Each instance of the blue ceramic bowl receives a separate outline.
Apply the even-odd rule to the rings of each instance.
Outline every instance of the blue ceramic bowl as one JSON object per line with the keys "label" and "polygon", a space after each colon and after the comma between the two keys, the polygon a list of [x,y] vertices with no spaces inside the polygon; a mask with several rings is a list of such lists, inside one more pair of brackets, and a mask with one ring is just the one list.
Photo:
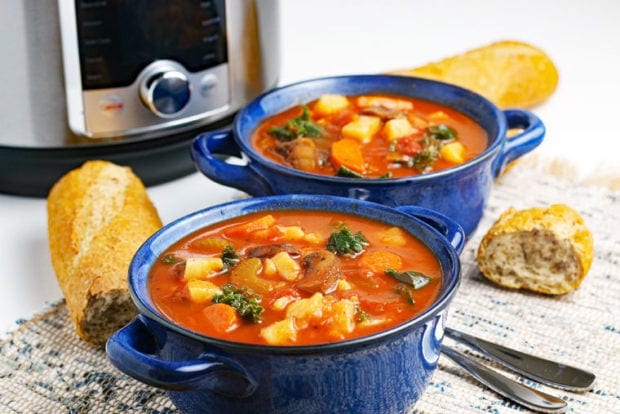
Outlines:
{"label": "blue ceramic bowl", "polygon": [[[460,277],[459,253],[462,249],[465,235],[460,226],[441,214],[416,206],[389,207],[365,201],[330,196],[286,195],[241,200],[209,208],[184,217],[166,226],[150,238],[136,253],[129,270],[130,293],[140,312],[138,318],[109,338],[106,348],[109,359],[120,370],[144,383],[165,389],[176,406],[185,413],[322,413],[401,413],[412,407],[424,391],[437,365],[448,306],[456,292]],[[442,284],[438,298],[428,309],[413,319],[391,329],[365,337],[330,344],[280,347],[237,343],[209,337],[189,330],[173,322],[156,309],[150,297],[147,282],[152,264],[168,246],[192,232],[227,219],[252,213],[290,209],[303,210],[338,211],[382,221],[402,228],[414,235],[434,252],[442,267]]]}
{"label": "blue ceramic bowl", "polygon": [[[236,188],[254,196],[303,193],[326,194],[362,199],[391,206],[408,205],[420,205],[440,212],[456,220],[469,236],[475,230],[481,218],[493,180],[503,171],[506,164],[532,150],[542,142],[545,132],[542,122],[533,114],[524,110],[501,110],[480,95],[453,85],[418,78],[384,75],[352,75],[309,80],[272,90],[255,99],[237,114],[232,129],[202,134],[194,140],[191,153],[195,165],[206,176],[217,183]],[[397,179],[375,180],[324,176],[308,173],[281,165],[264,158],[253,149],[250,140],[251,134],[265,119],[286,109],[318,98],[325,93],[351,95],[384,93],[428,100],[451,107],[471,117],[486,131],[489,138],[488,148],[477,158],[453,168],[424,175]],[[507,129],[524,129],[521,133],[509,139],[505,138]],[[245,158],[245,165],[229,158],[223,159],[222,155]]]}

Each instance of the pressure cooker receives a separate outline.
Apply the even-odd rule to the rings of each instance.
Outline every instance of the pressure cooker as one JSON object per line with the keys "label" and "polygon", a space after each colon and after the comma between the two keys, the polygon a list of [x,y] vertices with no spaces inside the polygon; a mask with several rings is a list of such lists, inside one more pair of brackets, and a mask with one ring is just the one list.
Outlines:
{"label": "pressure cooker", "polygon": [[4,64],[0,66],[0,80],[4,91],[0,98],[0,192],[29,196],[46,196],[53,183],[68,171],[91,159],[103,159],[131,167],[147,186],[177,178],[194,171],[189,154],[189,146],[194,137],[202,132],[226,127],[243,104],[277,84],[280,69],[278,0],[67,0],[49,1],[27,0],[5,0],[0,3],[0,51]]}

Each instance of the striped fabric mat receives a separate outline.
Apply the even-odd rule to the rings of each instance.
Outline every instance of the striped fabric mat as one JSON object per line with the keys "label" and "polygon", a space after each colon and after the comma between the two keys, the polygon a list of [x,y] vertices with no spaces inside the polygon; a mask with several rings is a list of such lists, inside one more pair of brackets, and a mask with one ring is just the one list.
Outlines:
{"label": "striped fabric mat", "polygon": [[[462,254],[463,282],[450,310],[448,325],[483,338],[593,371],[598,377],[594,389],[585,393],[572,393],[544,387],[509,373],[515,379],[565,399],[569,405],[568,413],[620,413],[620,192],[609,188],[577,184],[573,181],[542,172],[523,163],[515,166],[496,183],[483,220]],[[178,412],[162,391],[142,384],[117,371],[107,360],[103,350],[86,345],[77,338],[69,319],[65,305],[61,302],[31,320],[25,321],[0,343],[0,413],[173,413]],[[594,235],[595,259],[588,276],[579,289],[562,297],[550,297],[524,292],[506,290],[491,284],[479,274],[475,261],[476,250],[482,236],[502,211],[512,205],[517,209],[548,205],[553,203],[566,203],[581,213]],[[412,411],[420,414],[443,413],[506,413],[529,412],[479,385],[446,357],[440,357],[439,366],[425,394]]]}

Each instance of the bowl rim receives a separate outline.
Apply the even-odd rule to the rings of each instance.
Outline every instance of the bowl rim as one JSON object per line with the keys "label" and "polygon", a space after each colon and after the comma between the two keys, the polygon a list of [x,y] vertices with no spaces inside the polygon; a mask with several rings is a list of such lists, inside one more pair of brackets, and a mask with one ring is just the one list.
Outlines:
{"label": "bowl rim", "polygon": [[[338,184],[358,184],[362,182],[368,186],[392,184],[414,181],[428,181],[451,175],[475,167],[495,155],[506,141],[507,123],[502,111],[492,102],[478,93],[454,84],[419,77],[385,74],[350,74],[344,75],[327,76],[307,79],[280,86],[262,93],[238,111],[232,123],[233,138],[241,150],[242,154],[249,158],[250,163],[255,162],[282,175],[293,176],[309,180],[313,180]],[[461,164],[445,169],[417,175],[395,178],[372,179],[332,176],[310,173],[276,163],[260,155],[253,147],[250,142],[250,136],[244,138],[241,129],[241,124],[247,120],[256,117],[249,112],[262,111],[264,101],[291,92],[298,94],[309,87],[326,83],[340,82],[344,84],[351,81],[378,84],[390,82],[395,82],[411,89],[415,89],[418,84],[427,87],[437,87],[455,94],[460,94],[492,111],[498,129],[495,137],[487,136],[491,143],[481,154]],[[449,107],[464,114],[481,126],[480,122],[471,115],[458,107],[439,102],[435,99],[429,99],[403,93],[402,96],[425,100]],[[292,106],[288,106],[260,117],[255,123],[255,127],[268,118]],[[380,86],[376,91],[363,93],[382,93]],[[299,103],[299,104],[318,98],[319,94],[313,98]]]}
{"label": "bowl rim", "polygon": [[[179,334],[206,344],[218,347],[256,353],[285,354],[313,354],[319,352],[335,352],[352,347],[368,345],[416,329],[441,313],[450,303],[458,288],[461,278],[461,266],[458,254],[455,249],[441,233],[420,219],[391,207],[372,202],[336,196],[295,194],[259,197],[237,200],[205,208],[179,218],[164,226],[145,241],[140,247],[131,261],[128,274],[130,295],[140,314]],[[412,234],[433,251],[442,268],[442,287],[436,300],[428,307],[411,319],[390,328],[365,336],[334,342],[306,345],[297,345],[285,346],[244,343],[217,338],[196,332],[175,322],[159,311],[151,300],[148,291],[148,280],[152,264],[168,247],[182,238],[203,228],[236,217],[261,211],[300,210],[302,205],[320,202],[321,206],[314,205],[306,209],[325,211],[328,204],[341,206],[338,211],[386,222],[385,217],[389,216],[391,220],[398,218],[411,222],[419,233]],[[437,243],[444,251],[438,252],[428,244]],[[444,254],[448,269],[439,257],[440,254]],[[375,217],[367,217],[370,212],[379,214]],[[361,208],[364,214],[358,214]]]}

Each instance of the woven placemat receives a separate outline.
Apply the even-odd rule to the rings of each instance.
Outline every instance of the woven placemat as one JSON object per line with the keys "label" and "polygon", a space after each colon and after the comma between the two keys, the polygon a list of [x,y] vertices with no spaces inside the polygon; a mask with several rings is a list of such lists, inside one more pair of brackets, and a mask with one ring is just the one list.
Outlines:
{"label": "woven placemat", "polygon": [[[511,377],[566,399],[571,413],[620,413],[620,192],[609,188],[582,185],[568,179],[551,175],[524,163],[514,167],[496,182],[485,215],[477,231],[469,241],[461,257],[463,265],[463,282],[450,309],[448,325],[490,340],[593,371],[598,376],[594,389],[586,393],[570,393],[544,387],[509,373]],[[162,391],[142,384],[117,371],[107,360],[103,350],[87,345],[77,338],[63,302],[52,305],[51,310],[23,323],[0,344],[0,413],[173,413],[178,412]],[[560,297],[552,297],[503,289],[489,283],[479,274],[475,262],[475,252],[482,236],[501,212],[511,205],[519,209],[564,202],[581,213],[594,235],[595,245],[595,259],[587,278],[578,290]],[[529,411],[506,400],[475,382],[461,369],[443,356],[427,391],[414,409],[413,413],[512,413]]]}

